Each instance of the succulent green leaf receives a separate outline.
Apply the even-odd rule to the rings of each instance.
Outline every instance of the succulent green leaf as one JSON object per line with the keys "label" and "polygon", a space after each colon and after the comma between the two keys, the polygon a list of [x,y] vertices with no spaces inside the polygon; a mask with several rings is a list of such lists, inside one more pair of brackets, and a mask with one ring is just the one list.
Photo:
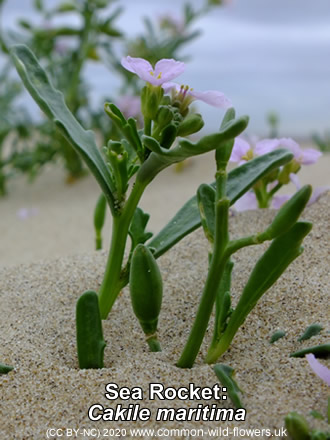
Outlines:
{"label": "succulent green leaf", "polygon": [[204,231],[206,238],[212,243],[214,242],[215,220],[215,198],[216,196],[214,188],[211,185],[203,184],[199,186],[197,193],[197,198],[200,215],[201,221]]}
{"label": "succulent green leaf", "polygon": [[135,249],[136,246],[141,243],[145,243],[153,234],[150,232],[146,232],[145,229],[150,217],[150,215],[144,212],[141,208],[137,207],[134,214],[133,218],[128,231],[130,236],[132,240],[132,249]]}
{"label": "succulent green leaf", "polygon": [[249,312],[253,309],[259,299],[277,280],[293,260],[297,258],[302,252],[301,244],[304,238],[311,230],[313,224],[306,222],[298,222],[287,232],[273,240],[270,246],[257,262],[242,293],[239,301],[231,319],[235,324],[240,326],[244,321]]}
{"label": "succulent green leaf", "polygon": [[310,431],[308,424],[306,420],[303,416],[296,412],[290,412],[285,418],[285,426],[292,440],[310,440],[309,430]]}
{"label": "succulent green leaf", "polygon": [[14,367],[4,364],[0,363],[0,375],[2,374],[6,374],[14,369]]}
{"label": "succulent green leaf", "polygon": [[80,297],[77,302],[76,309],[76,322],[77,348],[79,367],[82,369],[99,368],[103,368],[103,355],[106,344],[103,338],[102,324],[100,315],[97,292],[92,291],[85,291]]}
{"label": "succulent green leaf", "polygon": [[248,117],[245,116],[231,121],[226,124],[225,128],[221,128],[217,133],[205,136],[199,141],[197,143],[193,143],[185,139],[180,140],[177,146],[169,150],[160,146],[154,139],[148,136],[143,136],[142,141],[150,150],[159,155],[170,164],[181,161],[189,157],[200,155],[219,148],[228,141],[234,138],[242,132],[246,127],[248,123]]}
{"label": "succulent green leaf", "polygon": [[311,410],[309,414],[314,418],[317,419],[323,420],[324,418],[324,416],[322,414],[315,410]]}
{"label": "succulent green leaf", "polygon": [[96,250],[98,250],[102,248],[102,231],[104,224],[106,212],[106,199],[103,193],[102,192],[97,201],[94,212],[94,225],[96,241]]}
{"label": "succulent green leaf", "polygon": [[236,114],[235,109],[232,107],[226,111],[226,112],[221,123],[221,127],[222,129],[226,127],[227,123],[228,124],[235,118]]}
{"label": "succulent green leaf", "polygon": [[286,335],[286,332],[282,330],[277,330],[279,331],[274,332],[270,339],[270,343],[272,344],[276,342],[278,340],[282,338]]}
{"label": "succulent green leaf", "polygon": [[310,434],[310,440],[329,440],[330,438],[330,432],[325,432],[316,430],[312,430]]}
{"label": "succulent green leaf", "polygon": [[320,358],[326,358],[330,357],[330,344],[322,344],[320,345],[314,346],[307,348],[301,350],[290,354],[290,357],[303,357],[307,354],[311,353],[315,355],[315,357]]}
{"label": "succulent green leaf", "polygon": [[318,335],[323,329],[323,327],[321,325],[317,324],[313,324],[308,327],[307,327],[305,331],[302,335],[298,340],[298,341],[302,341],[307,340],[314,336]]}
{"label": "succulent green leaf", "polygon": [[220,381],[223,386],[227,388],[227,392],[229,397],[237,409],[238,408],[243,408],[243,405],[238,394],[242,392],[237,383],[233,377],[234,373],[234,369],[224,364],[216,364],[213,368],[216,375]]}
{"label": "succulent green leaf", "polygon": [[85,131],[69,110],[64,101],[63,94],[54,88],[45,72],[30,49],[23,45],[14,45],[11,50],[11,55],[17,70],[25,86],[41,109],[58,127],[76,151],[80,154],[95,177],[108,200],[113,211],[114,207],[114,195],[113,197],[114,185],[109,170],[96,145],[94,135],[91,131]]}
{"label": "succulent green leaf", "polygon": [[138,319],[143,330],[146,335],[153,335],[157,330],[158,317],[160,312],[162,300],[162,278],[156,261],[153,255],[146,245],[138,244],[133,253],[131,265],[129,282],[132,305],[135,314]]}
{"label": "succulent green leaf", "polygon": [[[263,156],[258,157],[236,168],[228,173],[227,188],[227,195],[232,205],[237,200],[255,184],[259,180],[273,170],[286,163],[292,159],[293,155],[286,150],[282,149],[278,149]],[[152,239],[148,245],[154,248],[156,257],[161,255],[184,237],[202,225],[198,208],[197,197],[194,196],[181,208],[164,228]],[[215,187],[214,182],[211,186]]]}
{"label": "succulent green leaf", "polygon": [[296,222],[306,206],[309,199],[312,193],[312,187],[309,185],[305,185],[288,200],[281,208],[275,217],[271,224],[264,232],[259,235],[260,241],[268,240],[272,239],[284,233],[290,229]]}
{"label": "succulent green leaf", "polygon": [[309,232],[312,226],[311,223],[303,222],[298,222],[289,231],[273,240],[270,246],[257,262],[251,274],[235,309],[231,315],[226,328],[217,346],[208,353],[207,360],[208,364],[214,362],[227,350],[240,326],[243,324],[248,315],[255,306],[263,294],[275,283],[292,261],[300,255],[303,249],[301,245],[304,238]]}
{"label": "succulent green leaf", "polygon": [[213,337],[211,347],[216,345],[225,329],[227,325],[227,322],[232,312],[231,305],[231,296],[230,292],[231,284],[231,275],[234,265],[234,263],[230,260],[228,260],[222,277],[219,286],[216,297],[215,306],[215,320]]}

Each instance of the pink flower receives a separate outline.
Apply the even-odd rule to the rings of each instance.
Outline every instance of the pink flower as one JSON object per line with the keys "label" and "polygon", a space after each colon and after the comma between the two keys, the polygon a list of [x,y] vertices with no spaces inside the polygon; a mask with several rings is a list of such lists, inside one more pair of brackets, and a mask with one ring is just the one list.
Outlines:
{"label": "pink flower", "polygon": [[230,160],[232,162],[240,164],[244,163],[249,160],[251,160],[255,157],[263,155],[268,153],[272,151],[280,145],[280,139],[266,139],[258,141],[255,143],[250,145],[247,141],[240,137],[236,137]]}
{"label": "pink flower", "polygon": [[330,369],[323,365],[315,358],[314,354],[306,354],[306,358],[310,366],[316,375],[320,377],[329,387],[330,385]]}
{"label": "pink flower", "polygon": [[[329,190],[330,190],[330,186],[322,186],[317,188],[316,187],[314,191],[313,192],[311,197],[308,202],[307,205],[308,206],[314,203],[319,199],[322,194]],[[275,209],[280,209],[281,206],[293,196],[291,195],[275,195],[272,201],[272,208]],[[297,191],[301,188],[301,184],[297,175],[293,173],[290,174],[290,179],[292,183],[296,186]]]}
{"label": "pink flower", "polygon": [[141,58],[135,58],[128,56],[121,59],[121,63],[123,67],[129,71],[138,75],[142,79],[155,86],[160,86],[167,82],[172,80],[184,72],[185,66],[183,62],[180,62],[173,59],[163,59],[157,62],[154,69],[148,61]]}
{"label": "pink flower", "polygon": [[175,34],[182,34],[184,30],[185,26],[185,24],[184,20],[180,17],[174,15],[170,12],[163,14],[158,17],[159,23],[161,28],[166,29],[171,31]]}
{"label": "pink flower", "polygon": [[258,209],[258,204],[255,193],[251,191],[248,191],[240,198],[235,202],[234,207],[236,210],[240,212],[250,210],[254,210]]}
{"label": "pink flower", "polygon": [[126,118],[133,117],[139,119],[141,119],[141,101],[139,96],[129,95],[122,95],[117,98],[116,104],[119,108]]}
{"label": "pink flower", "polygon": [[23,207],[18,210],[16,214],[19,219],[21,220],[25,220],[36,215],[38,215],[39,211],[38,208],[33,207],[29,208],[25,208]]}
{"label": "pink flower", "polygon": [[180,85],[176,83],[171,82],[167,82],[162,85],[166,94],[168,92],[171,90],[174,94],[173,98],[180,101],[184,103],[184,107],[187,107],[192,101],[196,100],[200,100],[210,105],[218,108],[222,108],[226,109],[232,106],[231,101],[221,92],[212,90],[200,92],[201,91],[196,91],[188,86]]}
{"label": "pink flower", "polygon": [[302,149],[297,142],[290,138],[281,138],[280,143],[281,147],[287,148],[289,150],[293,153],[295,161],[302,165],[310,165],[316,163],[318,159],[322,156],[321,152],[317,150],[312,148]]}
{"label": "pink flower", "polygon": [[272,200],[271,206],[272,208],[277,210],[280,209],[282,205],[288,201],[292,196],[293,195],[275,195]]}

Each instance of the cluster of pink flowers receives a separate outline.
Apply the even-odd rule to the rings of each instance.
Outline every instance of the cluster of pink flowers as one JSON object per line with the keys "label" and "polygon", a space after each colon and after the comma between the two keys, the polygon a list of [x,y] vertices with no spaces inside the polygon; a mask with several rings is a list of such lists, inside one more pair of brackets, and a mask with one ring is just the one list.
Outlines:
{"label": "cluster of pink flowers", "polygon": [[[312,148],[302,149],[298,143],[291,138],[269,139],[265,139],[249,143],[245,139],[238,137],[235,141],[230,160],[232,162],[240,165],[254,158],[268,153],[280,147],[285,148],[291,152],[294,156],[293,160],[298,171],[302,165],[313,165],[322,155],[322,153]],[[251,191],[247,193],[234,204],[237,211],[253,210],[258,208],[258,204],[256,196],[254,192]],[[278,210],[292,195],[284,195],[275,195],[272,200],[271,207]],[[315,189],[308,204],[312,204],[319,198],[321,194],[330,189],[330,186],[323,186]],[[294,173],[290,173],[289,177],[291,181],[295,186],[298,191],[301,187],[298,176]],[[275,181],[269,184],[269,191],[279,182]]]}

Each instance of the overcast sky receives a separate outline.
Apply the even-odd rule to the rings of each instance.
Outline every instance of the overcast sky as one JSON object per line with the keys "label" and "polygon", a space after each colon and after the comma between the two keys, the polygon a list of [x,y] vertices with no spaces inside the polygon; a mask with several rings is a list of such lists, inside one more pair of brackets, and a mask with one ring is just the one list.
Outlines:
{"label": "overcast sky", "polygon": [[[266,113],[272,110],[279,113],[281,121],[281,135],[308,135],[314,131],[325,131],[330,125],[330,0],[233,0],[228,6],[214,10],[211,14],[198,22],[196,27],[203,31],[202,36],[184,49],[183,55],[191,55],[191,61],[187,64],[186,71],[179,80],[199,90],[214,89],[222,91],[231,99],[239,114],[247,114],[251,115],[250,133],[267,134]],[[128,0],[116,2],[124,6],[125,10],[118,23],[132,37],[142,30],[141,15],[147,15],[151,17],[165,12],[180,13],[183,2],[176,0],[161,2],[149,0]],[[12,26],[18,17],[33,15],[30,0],[7,0],[4,12],[3,24],[8,27]],[[96,103],[101,97],[108,86],[118,84],[109,73],[92,64],[85,73],[93,79],[95,90],[93,95]],[[218,110],[203,105],[199,108],[208,115],[207,125],[209,129],[217,129],[222,113]],[[197,6],[202,2],[196,0],[190,2]],[[56,0],[46,2],[54,4]]]}

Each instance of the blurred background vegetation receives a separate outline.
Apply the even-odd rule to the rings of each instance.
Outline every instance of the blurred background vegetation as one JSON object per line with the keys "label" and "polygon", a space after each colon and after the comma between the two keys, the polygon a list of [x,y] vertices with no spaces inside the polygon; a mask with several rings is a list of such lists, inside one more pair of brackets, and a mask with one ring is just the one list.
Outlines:
{"label": "blurred background vegetation", "polygon": [[[128,115],[139,119],[138,78],[121,67],[120,58],[126,55],[145,58],[153,64],[163,58],[172,58],[199,63],[199,69],[194,68],[197,77],[202,70],[207,75],[214,72],[219,87],[211,87],[199,77],[200,90],[218,88],[231,98],[230,84],[223,82],[216,71],[217,53],[213,57],[208,53],[209,60],[207,65],[202,53],[195,50],[197,41],[202,39],[202,31],[208,33],[208,22],[214,32],[214,17],[220,17],[218,12],[228,10],[222,18],[221,25],[210,37],[215,48],[219,46],[231,52],[231,41],[222,23],[230,24],[231,2],[218,0],[206,0],[182,2],[169,3],[169,10],[161,11],[161,7],[157,4],[157,15],[145,7],[148,2],[144,1],[140,6],[142,12],[132,21],[124,23],[122,17],[127,9],[136,12],[131,3],[113,0],[28,0],[21,9],[12,0],[0,0],[0,41],[2,53],[0,63],[0,195],[6,195],[9,179],[23,173],[31,180],[35,179],[47,163],[55,163],[65,167],[69,183],[85,175],[86,171],[81,160],[68,143],[48,120],[31,108],[30,102],[24,98],[25,94],[12,66],[8,50],[13,43],[24,43],[31,48],[50,75],[55,86],[63,92],[67,105],[84,127],[95,130],[99,137],[99,146],[105,145],[107,139],[118,137],[116,129],[103,111],[104,100],[115,102]],[[262,116],[267,127],[267,136],[277,137],[284,122],[278,108],[273,110],[273,102],[267,102],[267,111]],[[329,151],[330,145],[329,135],[322,131],[312,137],[322,151]],[[97,83],[99,78],[92,66],[102,66],[103,72],[109,79],[109,88]],[[237,94],[241,94],[241,84],[236,80],[235,89]],[[240,113],[246,112],[243,99],[242,108],[238,108]],[[8,18],[15,15],[15,26]],[[240,8],[235,16],[239,18]],[[244,37],[244,22],[242,33]]]}

